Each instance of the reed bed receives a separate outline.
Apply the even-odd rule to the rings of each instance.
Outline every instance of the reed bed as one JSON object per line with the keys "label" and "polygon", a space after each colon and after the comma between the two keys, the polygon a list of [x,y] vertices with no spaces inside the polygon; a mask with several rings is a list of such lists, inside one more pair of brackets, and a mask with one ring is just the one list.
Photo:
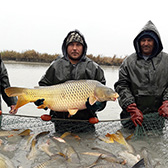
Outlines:
{"label": "reed bed", "polygon": [[[54,60],[62,56],[59,54],[53,54],[41,53],[37,52],[34,50],[29,50],[19,53],[21,52],[12,51],[14,50],[10,51],[6,50],[1,52],[1,56],[3,60],[21,61],[28,62],[41,62],[50,63]],[[123,58],[119,58],[114,55],[113,57],[99,56],[101,55],[95,56],[94,56],[91,54],[90,54],[86,56],[88,57],[94,61],[98,64],[101,65],[118,66],[121,64],[125,57]]]}

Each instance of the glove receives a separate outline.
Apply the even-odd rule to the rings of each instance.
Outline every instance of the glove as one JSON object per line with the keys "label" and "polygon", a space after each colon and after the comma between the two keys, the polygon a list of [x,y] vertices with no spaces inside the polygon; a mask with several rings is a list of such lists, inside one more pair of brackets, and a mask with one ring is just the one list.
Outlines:
{"label": "glove", "polygon": [[168,100],[165,101],[164,100],[161,106],[158,110],[160,116],[167,117],[168,117]]}
{"label": "glove", "polygon": [[135,126],[137,126],[138,123],[141,127],[142,126],[143,118],[143,113],[138,109],[136,104],[134,103],[132,104],[131,104],[126,108],[127,112],[129,112],[131,116],[131,119]]}
{"label": "glove", "polygon": [[103,106],[103,104],[102,103],[97,101],[92,105],[90,105],[89,100],[89,98],[87,98],[87,100],[85,104],[88,110],[96,112],[96,111],[100,110]]}
{"label": "glove", "polygon": [[17,113],[18,109],[15,109],[15,106],[17,105],[11,105],[10,108],[11,108],[9,112],[9,113],[14,115],[15,114]]}
{"label": "glove", "polygon": [[[43,103],[45,99],[39,99],[33,103],[37,106],[39,106],[43,105]],[[47,110],[48,108],[49,107],[45,107],[44,110]]]}

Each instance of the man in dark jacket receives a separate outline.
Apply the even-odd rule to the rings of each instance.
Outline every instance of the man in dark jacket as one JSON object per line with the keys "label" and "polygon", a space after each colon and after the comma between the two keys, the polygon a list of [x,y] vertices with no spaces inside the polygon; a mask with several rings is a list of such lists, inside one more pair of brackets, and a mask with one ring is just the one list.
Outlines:
{"label": "man in dark jacket", "polygon": [[[104,84],[106,83],[103,70],[94,62],[87,57],[86,58],[87,45],[84,37],[78,30],[74,30],[74,31],[69,32],[65,39],[64,40],[62,46],[63,57],[55,59],[48,69],[45,74],[39,82],[40,87],[41,86],[48,86],[62,83],[70,80],[74,80],[89,79],[96,80]],[[90,103],[86,103],[87,109],[85,110],[80,110],[74,115],[70,117],[70,119],[74,119],[87,120],[93,117],[97,117],[95,112],[98,111],[102,110],[105,108],[106,102],[96,102],[96,103],[93,107],[88,104]],[[67,119],[68,117],[68,112],[60,112],[52,111],[51,110],[50,115],[56,118],[60,118]]]}
{"label": "man in dark jacket", "polygon": [[[10,84],[7,72],[7,70],[1,58],[1,54],[0,57],[0,96],[1,94],[4,101],[5,101],[7,105],[11,108],[9,112],[9,113],[14,114],[18,111],[16,110],[14,110],[15,104],[16,106],[17,98],[15,97],[9,97],[5,94],[4,89],[11,86],[10,85]],[[0,111],[2,110],[1,107],[1,97],[0,100]]]}
{"label": "man in dark jacket", "polygon": [[162,51],[163,48],[160,36],[158,31],[154,24],[149,20],[147,23],[136,37],[134,40],[134,46],[136,52],[129,56],[125,59],[120,67],[119,74],[119,80],[114,84],[115,89],[119,94],[119,104],[123,110],[120,115],[122,119],[123,118],[131,117],[131,119],[135,126],[137,126],[137,124],[142,125],[143,119],[143,115],[149,113],[157,112],[158,111],[160,115],[164,117],[168,117],[168,65],[168,54]]}

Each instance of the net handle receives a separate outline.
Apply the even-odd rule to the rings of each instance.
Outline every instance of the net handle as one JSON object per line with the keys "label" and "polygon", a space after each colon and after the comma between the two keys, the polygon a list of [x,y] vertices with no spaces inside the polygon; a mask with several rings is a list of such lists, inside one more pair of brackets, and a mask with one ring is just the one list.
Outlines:
{"label": "net handle", "polygon": [[81,122],[89,122],[93,124],[95,124],[99,122],[113,122],[118,121],[129,120],[130,118],[131,117],[123,119],[106,120],[99,120],[95,117],[88,119],[90,120],[85,120],[71,119],[67,119],[55,118],[51,118],[51,116],[47,114],[44,114],[40,116],[35,116],[25,115],[21,115],[17,114],[13,115],[9,113],[2,113],[0,110],[0,115],[8,115],[13,116],[24,117],[39,118],[40,118],[44,121],[52,121],[50,120],[55,121],[59,121],[57,120],[62,121],[60,120],[65,121],[66,121],[70,120],[68,121]]}

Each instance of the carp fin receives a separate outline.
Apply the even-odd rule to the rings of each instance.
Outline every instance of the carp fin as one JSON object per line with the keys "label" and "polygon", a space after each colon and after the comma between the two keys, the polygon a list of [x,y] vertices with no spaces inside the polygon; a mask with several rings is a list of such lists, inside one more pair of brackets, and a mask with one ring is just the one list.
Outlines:
{"label": "carp fin", "polygon": [[[44,99],[43,104],[40,105],[36,108],[40,109],[44,109],[47,108],[46,101]],[[33,100],[33,102],[34,102],[34,101]]]}
{"label": "carp fin", "polygon": [[27,136],[31,134],[29,133],[33,131],[29,129],[27,129],[25,130],[18,134],[18,135],[23,136]]}
{"label": "carp fin", "polygon": [[7,95],[7,96],[11,97],[15,96],[19,96],[23,94],[24,90],[27,90],[25,88],[13,87],[9,87],[4,90]]}
{"label": "carp fin", "polygon": [[24,91],[28,89],[25,88],[13,87],[9,87],[5,89],[5,94],[6,92],[7,96],[11,97],[16,96],[18,96],[17,105],[16,103],[15,109],[17,109],[22,106],[30,102],[30,100],[28,100],[24,92],[26,92]]}
{"label": "carp fin", "polygon": [[78,109],[68,109],[68,111],[70,115],[71,117],[71,115],[75,115],[77,113]]}
{"label": "carp fin", "polygon": [[30,102],[30,101],[25,99],[21,94],[19,97],[18,95],[18,99],[15,109],[17,109],[22,106]]}
{"label": "carp fin", "polygon": [[98,98],[94,96],[90,96],[89,99],[89,104],[92,105],[98,100]]}
{"label": "carp fin", "polygon": [[47,108],[47,106],[43,104],[37,107],[39,109],[43,109]]}

